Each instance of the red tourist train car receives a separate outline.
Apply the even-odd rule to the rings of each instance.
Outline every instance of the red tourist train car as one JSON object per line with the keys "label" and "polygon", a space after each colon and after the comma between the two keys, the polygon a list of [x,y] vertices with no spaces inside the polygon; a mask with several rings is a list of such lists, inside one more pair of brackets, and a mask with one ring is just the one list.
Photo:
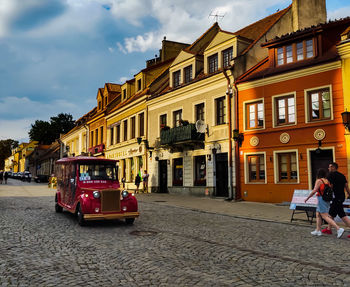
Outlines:
{"label": "red tourist train car", "polygon": [[133,224],[135,218],[139,216],[137,201],[133,193],[120,189],[120,185],[117,176],[117,170],[116,161],[112,160],[92,157],[74,157],[61,159],[56,162],[57,190],[55,200],[55,208],[56,212],[62,212],[63,208],[72,213],[77,214],[79,224],[84,225],[87,220],[125,219],[127,224]]}

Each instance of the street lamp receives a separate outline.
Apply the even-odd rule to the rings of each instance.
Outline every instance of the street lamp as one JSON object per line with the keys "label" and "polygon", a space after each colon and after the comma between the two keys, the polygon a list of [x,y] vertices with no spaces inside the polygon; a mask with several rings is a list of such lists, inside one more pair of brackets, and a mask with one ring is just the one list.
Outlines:
{"label": "street lamp", "polygon": [[244,139],[244,135],[243,133],[239,133],[239,130],[238,129],[234,129],[233,132],[233,137],[234,141],[236,141],[239,145],[240,148],[242,145],[242,143]]}

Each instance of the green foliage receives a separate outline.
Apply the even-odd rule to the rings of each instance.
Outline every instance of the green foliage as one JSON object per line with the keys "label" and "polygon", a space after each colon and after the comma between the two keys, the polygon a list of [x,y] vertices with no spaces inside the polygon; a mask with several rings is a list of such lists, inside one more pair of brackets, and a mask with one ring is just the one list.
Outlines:
{"label": "green foliage", "polygon": [[74,121],[72,115],[63,113],[61,113],[56,116],[51,117],[49,122],[40,120],[36,120],[34,124],[31,125],[31,128],[28,134],[31,141],[35,140],[42,144],[50,144],[60,137],[60,134],[64,134],[70,131],[74,126]]}
{"label": "green foliage", "polygon": [[9,139],[5,140],[0,140],[0,170],[2,170],[4,169],[5,159],[9,157],[11,154],[11,150],[14,148],[18,147],[18,141],[12,140],[13,139]]}

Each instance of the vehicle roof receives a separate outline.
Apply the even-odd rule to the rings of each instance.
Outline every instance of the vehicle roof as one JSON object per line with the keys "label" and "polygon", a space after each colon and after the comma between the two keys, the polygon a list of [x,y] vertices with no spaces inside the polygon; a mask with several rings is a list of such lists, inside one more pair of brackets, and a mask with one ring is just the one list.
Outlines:
{"label": "vehicle roof", "polygon": [[78,156],[76,157],[68,157],[57,160],[56,163],[60,163],[75,162],[97,162],[95,163],[101,162],[105,162],[114,163],[118,162],[116,160],[101,158],[85,156]]}

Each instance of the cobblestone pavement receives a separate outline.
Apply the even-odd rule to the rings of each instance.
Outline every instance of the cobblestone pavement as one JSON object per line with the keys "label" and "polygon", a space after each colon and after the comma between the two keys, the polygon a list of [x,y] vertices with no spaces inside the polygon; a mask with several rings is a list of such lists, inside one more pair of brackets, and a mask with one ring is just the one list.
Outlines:
{"label": "cobblestone pavement", "polygon": [[210,213],[178,207],[164,206],[157,202],[139,202],[141,215],[132,226],[128,226],[121,221],[103,222],[93,222],[85,227],[80,227],[74,216],[67,212],[59,214],[54,212],[54,201],[52,196],[30,197],[0,197],[0,286],[187,286],[350,286],[350,271],[349,240],[345,237],[337,240],[335,235],[316,237],[309,235],[312,227],[280,223],[268,222]]}

